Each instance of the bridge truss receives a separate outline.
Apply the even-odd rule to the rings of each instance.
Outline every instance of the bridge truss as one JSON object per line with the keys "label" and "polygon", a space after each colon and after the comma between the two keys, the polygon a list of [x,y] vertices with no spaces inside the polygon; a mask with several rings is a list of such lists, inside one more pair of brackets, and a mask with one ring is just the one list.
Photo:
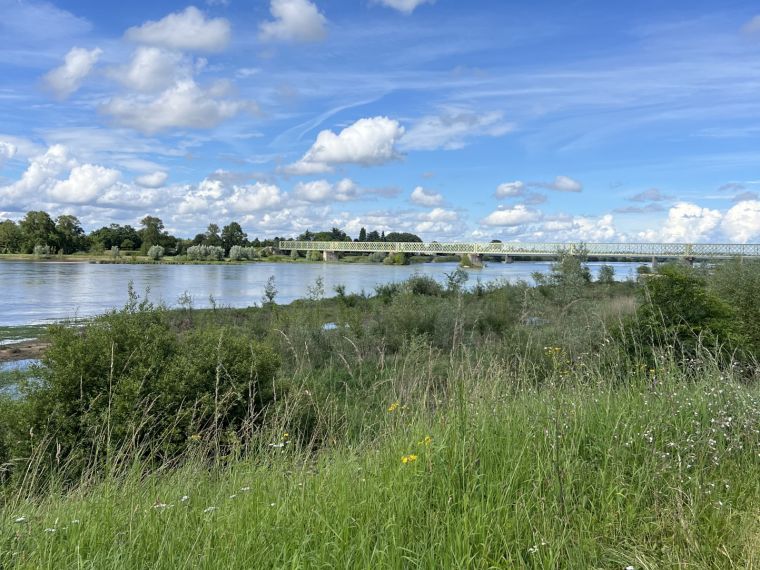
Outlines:
{"label": "bridge truss", "polygon": [[573,254],[582,252],[592,257],[617,258],[639,258],[643,259],[660,258],[710,259],[721,258],[746,257],[760,258],[760,244],[717,244],[703,243],[697,244],[675,243],[576,243],[506,242],[502,243],[434,242],[420,243],[406,242],[288,241],[280,241],[279,249],[286,250],[357,253],[385,252],[390,253],[478,255],[503,255],[509,257],[529,256],[534,257],[555,257],[563,252]]}

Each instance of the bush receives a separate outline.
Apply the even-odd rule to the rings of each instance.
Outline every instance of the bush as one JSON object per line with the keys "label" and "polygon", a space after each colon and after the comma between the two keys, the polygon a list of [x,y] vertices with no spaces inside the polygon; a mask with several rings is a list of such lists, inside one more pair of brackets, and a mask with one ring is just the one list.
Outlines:
{"label": "bush", "polygon": [[148,257],[153,260],[157,261],[163,258],[165,251],[163,247],[159,245],[154,245],[149,248],[147,253]]}
{"label": "bush", "polygon": [[414,275],[403,283],[403,289],[414,295],[437,296],[442,296],[444,292],[443,287],[432,277],[425,275]]}
{"label": "bush", "polygon": [[51,247],[47,245],[35,245],[33,250],[33,254],[38,257],[49,257],[52,252]]}
{"label": "bush", "polygon": [[191,260],[216,261],[223,261],[225,251],[223,247],[219,246],[199,245],[192,246],[187,249],[187,257]]}
{"label": "bush", "polygon": [[194,435],[209,430],[214,434],[242,429],[271,400],[273,380],[280,361],[271,348],[239,333],[232,334],[212,325],[179,337],[170,327],[167,312],[144,301],[140,304],[132,293],[129,304],[123,309],[95,319],[79,329],[55,325],[49,328],[50,347],[44,356],[37,380],[21,387],[28,397],[16,403],[18,414],[2,445],[9,446],[12,457],[28,457],[45,436],[56,443],[45,450],[38,449],[51,463],[60,460],[70,468],[73,476],[92,463],[94,457],[110,458],[126,448],[153,458],[167,459],[181,453],[191,444]]}
{"label": "bush", "polygon": [[388,254],[388,256],[384,258],[383,263],[387,265],[409,265],[409,259],[408,255],[402,252],[397,252]]}
{"label": "bush", "polygon": [[597,279],[597,282],[603,284],[611,284],[615,282],[615,272],[614,267],[605,264],[600,267]]}
{"label": "bush", "polygon": [[760,261],[751,261],[733,260],[719,265],[710,279],[711,288],[725,303],[731,306],[738,320],[737,327],[745,338],[756,355],[760,355]]}
{"label": "bush", "polygon": [[321,252],[315,250],[311,250],[308,252],[307,259],[309,261],[315,262],[318,261],[322,261],[323,259]]}
{"label": "bush", "polygon": [[700,347],[715,349],[717,353],[726,355],[744,344],[734,311],[712,291],[708,290],[705,280],[689,267],[675,264],[660,266],[658,273],[647,279],[641,291],[642,298],[634,319],[629,321],[627,327],[629,335],[629,351],[645,350],[644,356],[651,356],[651,348],[672,345],[678,354],[688,358],[694,357]]}
{"label": "bush", "polygon": [[229,254],[229,258],[234,261],[249,260],[254,260],[257,256],[256,248],[252,247],[245,247],[236,245],[231,247]]}
{"label": "bush", "polygon": [[382,252],[376,251],[378,252],[374,252],[369,255],[369,261],[375,263],[382,263],[388,255],[384,252]]}
{"label": "bush", "polygon": [[120,248],[117,246],[112,246],[110,252],[111,257],[116,258],[122,257],[121,256]]}

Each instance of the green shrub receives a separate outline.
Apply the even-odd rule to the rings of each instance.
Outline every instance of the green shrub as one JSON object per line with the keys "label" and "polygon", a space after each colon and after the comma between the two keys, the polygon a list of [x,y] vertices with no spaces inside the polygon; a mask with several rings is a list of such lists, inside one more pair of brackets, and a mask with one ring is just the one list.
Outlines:
{"label": "green shrub", "polygon": [[[207,326],[179,336],[170,326],[166,311],[146,301],[139,303],[133,293],[126,308],[94,319],[80,329],[58,325],[51,326],[48,333],[51,344],[43,358],[36,380],[21,386],[26,397],[15,404],[16,418],[4,442],[14,457],[30,457],[35,450],[51,464],[62,458],[73,475],[99,459],[107,459],[129,447],[132,452],[165,459],[183,453],[198,432],[217,435],[226,430],[238,431],[269,403],[279,359],[272,349],[240,333],[230,334],[220,327]],[[38,448],[46,437],[51,444],[46,448]]]}
{"label": "green shrub", "polygon": [[48,245],[35,245],[33,249],[33,254],[37,257],[48,258],[52,253],[52,248]]}
{"label": "green shrub", "polygon": [[247,247],[235,245],[230,248],[229,256],[230,260],[236,261],[247,260],[254,260],[257,256],[256,248],[252,247]]}
{"label": "green shrub", "polygon": [[153,260],[157,261],[163,258],[165,251],[164,247],[158,245],[154,245],[149,248],[147,253],[148,257]]}
{"label": "green shrub", "polygon": [[737,320],[737,327],[748,343],[756,357],[760,357],[760,262],[752,261],[732,260],[718,266],[710,280],[711,288],[724,302],[732,307]]}
{"label": "green shrub", "polygon": [[397,252],[395,253],[391,253],[383,259],[383,263],[387,265],[409,265],[409,259],[408,255],[402,252]]}
{"label": "green shrub", "polygon": [[219,246],[201,245],[195,245],[197,246],[192,246],[187,249],[187,256],[189,260],[219,261],[223,260],[225,251],[223,247]]}
{"label": "green shrub", "polygon": [[615,272],[614,267],[606,264],[600,267],[597,279],[597,283],[606,284],[608,285],[614,283],[615,279]]}
{"label": "green shrub", "polygon": [[378,251],[374,252],[369,255],[369,261],[375,263],[380,263],[384,262],[384,261],[387,256],[386,252],[382,252]]}

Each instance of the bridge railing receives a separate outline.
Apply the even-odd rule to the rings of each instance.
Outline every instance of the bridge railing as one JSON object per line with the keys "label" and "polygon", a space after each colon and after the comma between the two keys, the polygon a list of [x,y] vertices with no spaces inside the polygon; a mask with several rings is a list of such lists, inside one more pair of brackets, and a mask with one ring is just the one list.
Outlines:
{"label": "bridge railing", "polygon": [[278,248],[287,250],[371,253],[376,252],[398,252],[418,254],[485,254],[515,256],[525,255],[540,256],[555,256],[561,252],[579,253],[582,251],[592,256],[626,257],[637,258],[668,257],[709,258],[742,256],[747,257],[760,257],[760,244],[697,244],[675,243],[570,243],[548,242],[514,242],[492,243],[462,242],[361,242],[339,241],[281,241]]}

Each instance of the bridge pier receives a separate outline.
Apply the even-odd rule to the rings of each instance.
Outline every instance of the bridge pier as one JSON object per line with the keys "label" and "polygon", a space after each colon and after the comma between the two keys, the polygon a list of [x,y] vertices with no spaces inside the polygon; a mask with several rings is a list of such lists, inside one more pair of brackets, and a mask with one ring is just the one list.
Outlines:
{"label": "bridge pier", "polygon": [[471,253],[466,255],[468,261],[469,267],[478,267],[478,268],[483,266],[483,258],[481,254]]}
{"label": "bridge pier", "polygon": [[330,251],[324,250],[322,256],[323,254],[323,261],[328,262],[338,261],[338,256],[336,252],[334,251]]}
{"label": "bridge pier", "polygon": [[515,262],[514,261],[514,260],[511,256],[507,255],[506,257],[505,255],[504,263],[508,263],[507,264]]}

